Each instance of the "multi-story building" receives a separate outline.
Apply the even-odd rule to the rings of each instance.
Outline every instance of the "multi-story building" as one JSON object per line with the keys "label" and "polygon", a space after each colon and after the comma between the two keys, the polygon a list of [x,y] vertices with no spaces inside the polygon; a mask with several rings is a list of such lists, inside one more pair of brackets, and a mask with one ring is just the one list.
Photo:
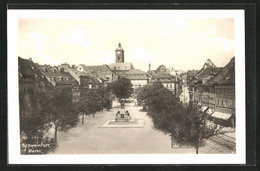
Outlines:
{"label": "multi-story building", "polygon": [[82,64],[77,67],[78,71],[84,72],[89,74],[89,76],[94,78],[95,79],[96,79],[102,84],[105,86],[110,83],[114,81],[118,80],[118,74],[110,69],[109,66],[104,64],[105,65],[93,66],[87,66]]}
{"label": "multi-story building", "polygon": [[53,89],[53,87],[48,81],[38,68],[36,64],[35,64],[30,57],[29,61],[28,59],[24,59],[20,57],[18,57],[18,65],[19,83],[19,93],[25,93],[29,90],[41,91],[45,92],[49,90]]}
{"label": "multi-story building", "polygon": [[202,69],[195,77],[195,80],[193,81],[194,85],[194,102],[199,105],[202,105],[203,102],[203,98],[205,101],[205,98],[209,100],[212,97],[206,93],[205,95],[204,90],[204,88],[206,92],[211,90],[211,88],[209,87],[207,88],[203,87],[203,84],[207,82],[210,78],[214,77],[217,73],[223,69],[221,68],[204,68],[206,69]]}
{"label": "multi-story building", "polygon": [[147,74],[148,74],[149,80],[149,84],[152,84],[156,82],[161,82],[163,86],[171,91],[177,95],[179,95],[180,90],[179,81],[176,76],[174,76],[167,72],[167,68],[163,65],[161,65],[155,70],[150,70],[150,63],[149,65],[149,70]]}
{"label": "multi-story building", "polygon": [[215,120],[226,121],[226,123],[230,123],[233,126],[235,126],[235,75],[235,57],[233,57],[229,63],[214,77],[211,78],[206,84],[211,86],[212,88],[214,85],[215,91],[215,112],[211,115]]}
{"label": "multi-story building", "polygon": [[[212,77],[218,73],[222,68],[217,68],[213,62],[209,59],[207,59],[207,60],[202,67],[198,72],[195,72],[195,70],[189,71],[188,71],[187,75],[189,86],[190,101],[194,102],[195,105],[197,105],[201,106],[202,104],[202,99],[206,97],[203,97],[203,89],[202,85],[206,82]],[[206,95],[204,96],[208,97],[208,95]]]}
{"label": "multi-story building", "polygon": [[144,85],[148,84],[148,78],[147,74],[143,71],[138,69],[132,69],[134,70],[125,71],[127,72],[123,72],[119,75],[122,77],[125,77],[130,80],[133,85],[134,90],[136,90],[143,87]]}
{"label": "multi-story building", "polygon": [[72,88],[78,86],[78,82],[74,79],[70,73],[64,71],[64,69],[56,66],[44,65],[38,65],[38,69],[39,68],[41,72],[50,83],[57,89],[61,89],[67,91],[71,91]]}

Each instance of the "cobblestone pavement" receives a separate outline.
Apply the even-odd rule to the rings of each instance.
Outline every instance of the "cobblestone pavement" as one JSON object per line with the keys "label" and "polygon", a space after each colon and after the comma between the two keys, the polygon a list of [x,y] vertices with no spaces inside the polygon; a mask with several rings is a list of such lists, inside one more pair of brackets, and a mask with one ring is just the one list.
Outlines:
{"label": "cobblestone pavement", "polygon": [[[85,117],[85,121],[84,125],[79,124],[78,127],[71,129],[68,133],[58,132],[58,142],[59,146],[55,153],[56,154],[153,154],[157,154],[161,153],[168,154],[182,154],[195,154],[195,149],[191,148],[180,148],[178,145],[171,149],[171,144],[169,136],[157,131],[153,129],[153,125],[151,121],[147,116],[145,112],[140,111],[141,107],[135,107],[133,103],[127,103],[126,108],[131,114],[132,118],[139,119],[143,119],[145,123],[143,128],[100,128],[101,125],[109,119],[114,119],[115,114],[119,106],[117,103],[111,111],[97,112],[94,119],[91,115]],[[199,153],[235,153],[230,146],[234,146],[235,139],[233,138],[223,136],[215,137],[207,141],[206,146],[200,149],[199,148]],[[228,139],[227,144],[225,139]]]}

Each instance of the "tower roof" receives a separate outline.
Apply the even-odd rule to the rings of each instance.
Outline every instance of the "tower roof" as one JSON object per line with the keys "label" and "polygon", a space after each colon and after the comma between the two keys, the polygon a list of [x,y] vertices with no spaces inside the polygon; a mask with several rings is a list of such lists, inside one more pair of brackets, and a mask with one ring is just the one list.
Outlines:
{"label": "tower roof", "polygon": [[121,47],[121,43],[118,43],[118,48],[115,50],[123,50],[122,45]]}

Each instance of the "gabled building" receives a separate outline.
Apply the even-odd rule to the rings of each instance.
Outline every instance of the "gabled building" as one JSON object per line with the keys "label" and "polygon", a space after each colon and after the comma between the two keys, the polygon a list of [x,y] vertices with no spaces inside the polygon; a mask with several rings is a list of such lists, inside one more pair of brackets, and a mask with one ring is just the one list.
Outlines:
{"label": "gabled building", "polygon": [[96,72],[93,69],[93,67],[84,65],[85,64],[80,64],[77,68],[78,71],[86,73],[89,77],[91,80],[93,89],[94,88],[98,88],[102,86],[104,86],[104,85],[106,81],[105,79]]}
{"label": "gabled building", "polygon": [[25,93],[30,90],[45,92],[53,89],[53,87],[48,81],[38,68],[37,66],[38,65],[34,63],[30,57],[29,61],[28,59],[24,59],[20,57],[18,57],[18,65],[19,83],[19,93]]}
{"label": "gabled building", "polygon": [[174,76],[167,72],[167,68],[163,65],[161,65],[155,70],[150,70],[150,63],[149,66],[149,72],[148,70],[147,74],[149,78],[149,84],[152,84],[156,82],[161,82],[163,86],[171,91],[177,95],[179,95],[181,87],[179,86],[180,84],[178,83],[180,83],[176,76]]}
{"label": "gabled building", "polygon": [[110,69],[108,65],[93,66],[88,66],[81,64],[77,67],[77,69],[78,71],[83,72],[88,74],[88,75],[93,81],[96,85],[101,86],[107,86],[107,84],[112,83],[114,81],[118,80],[118,74]]}
{"label": "gabled building", "polygon": [[211,88],[213,93],[213,88],[211,87],[214,87],[215,97],[215,111],[211,116],[217,120],[223,120],[229,122],[233,126],[235,126],[235,74],[235,57],[233,57],[230,61],[217,75],[213,77],[204,84],[205,89],[206,88]]}
{"label": "gabled building", "polygon": [[57,89],[67,90],[70,91],[73,87],[77,87],[78,86],[78,82],[74,79],[70,73],[64,71],[64,69],[60,67],[47,65],[38,65],[39,70],[41,71],[42,75],[44,75],[47,80]]}
{"label": "gabled building", "polygon": [[211,78],[218,74],[223,68],[206,68],[202,70],[195,76],[195,80],[193,81],[194,87],[194,102],[197,104],[202,105],[202,99],[206,97],[203,96],[205,96],[203,92],[204,92],[203,88],[203,84],[209,80]]}
{"label": "gabled building", "polygon": [[103,65],[97,66],[86,66],[88,71],[89,70],[90,70],[98,74],[98,76],[102,79],[103,79],[105,85],[109,83],[113,83],[111,82],[118,80],[118,74],[116,72],[112,71],[108,65],[104,64]]}
{"label": "gabled building", "polygon": [[202,96],[203,94],[202,85],[206,82],[212,77],[218,73],[222,68],[217,68],[213,62],[209,59],[208,58],[202,67],[198,72],[193,72],[196,70],[188,71],[187,75],[189,87],[190,101],[194,102],[195,105],[202,105]]}

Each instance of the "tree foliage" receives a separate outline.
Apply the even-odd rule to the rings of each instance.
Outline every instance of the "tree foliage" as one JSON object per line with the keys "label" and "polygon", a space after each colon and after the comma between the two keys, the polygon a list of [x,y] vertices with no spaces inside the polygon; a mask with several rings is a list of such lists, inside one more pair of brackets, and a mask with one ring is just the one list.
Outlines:
{"label": "tree foliage", "polygon": [[133,92],[133,87],[132,87],[133,85],[130,80],[124,77],[121,77],[120,79],[110,84],[110,88],[117,98],[121,101],[121,99],[125,98],[129,98]]}
{"label": "tree foliage", "polygon": [[43,109],[42,111],[45,115],[47,120],[54,125],[55,133],[55,142],[57,142],[57,133],[58,131],[62,131],[66,132],[69,129],[76,126],[79,120],[78,115],[74,110],[74,106],[72,102],[72,96],[67,92],[65,92],[61,90],[62,91],[55,91],[52,93],[47,93],[46,92],[45,97],[41,98],[41,104],[43,105]]}
{"label": "tree foliage", "polygon": [[185,106],[180,102],[179,98],[176,98],[173,93],[169,90],[163,87],[159,82],[152,85],[146,85],[138,92],[137,96],[137,100],[145,104],[148,108],[147,115],[152,119],[154,127],[157,130],[170,135],[171,139],[171,144],[173,147],[173,143],[179,144],[181,146],[188,146],[196,148],[196,153],[198,153],[198,149],[204,145],[206,140],[211,137],[221,133],[221,127],[212,123],[207,120],[207,116],[196,108],[194,108],[192,104]]}
{"label": "tree foliage", "polygon": [[112,106],[111,105],[112,102],[111,101],[109,89],[106,87],[101,87],[98,89],[90,89],[80,96],[78,101],[74,103],[76,112],[82,115],[82,124],[84,124],[84,115],[94,114],[93,115],[94,118],[96,112],[103,110],[105,108],[109,110]]}
{"label": "tree foliage", "polygon": [[[27,152],[22,148],[23,144],[53,144],[54,142],[54,138],[46,136],[46,133],[51,127],[46,119],[46,117],[43,112],[42,113],[43,108],[41,104],[41,99],[44,95],[44,93],[40,92],[36,92],[30,89],[26,92],[22,92],[19,94],[19,98],[20,128],[20,132],[21,138],[20,136],[21,144],[21,152],[26,154]],[[44,148],[42,149],[42,153],[47,153],[51,151],[55,150],[55,146],[51,146],[51,148]]]}
{"label": "tree foliage", "polygon": [[207,115],[201,111],[196,107],[194,107],[192,103],[189,103],[185,108],[185,113],[183,113],[181,120],[177,126],[176,129],[176,133],[173,138],[176,144],[193,147],[196,149],[196,154],[198,154],[198,152],[199,148],[204,146],[206,141],[207,140],[211,137],[215,136],[224,132],[221,131],[222,127],[207,120]]}
{"label": "tree foliage", "polygon": [[[154,126],[155,129],[162,132],[166,134],[170,134],[171,137],[173,137],[172,134],[175,134],[175,129],[176,125],[180,120],[182,113],[184,109],[178,98],[175,97],[173,93],[169,90],[163,87],[163,85],[159,82],[157,83],[152,84],[154,85],[147,85],[142,88],[138,93],[137,98],[137,100],[143,103],[147,106],[148,110],[147,115],[152,119]],[[173,141],[171,138],[172,142],[172,146],[173,145]]]}

